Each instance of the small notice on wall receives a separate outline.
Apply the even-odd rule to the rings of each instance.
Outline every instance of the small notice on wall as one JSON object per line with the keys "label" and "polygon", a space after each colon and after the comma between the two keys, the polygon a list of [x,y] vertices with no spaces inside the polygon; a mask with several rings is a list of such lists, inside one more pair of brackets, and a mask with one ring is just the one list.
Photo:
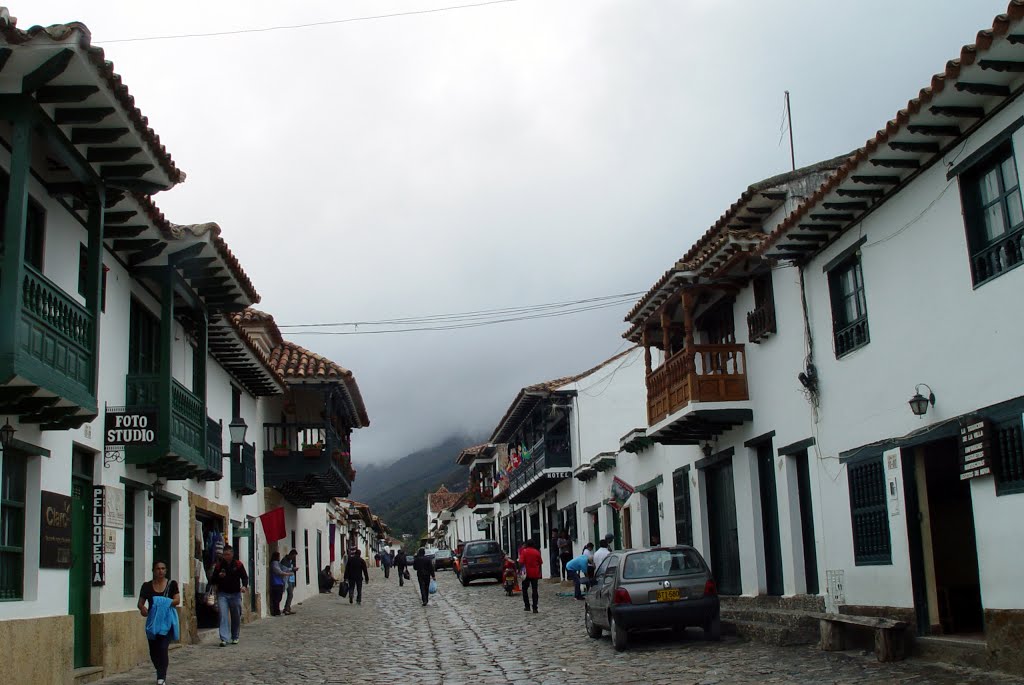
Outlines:
{"label": "small notice on wall", "polygon": [[111,554],[116,552],[116,530],[111,528],[104,528],[104,537],[103,550],[105,554]]}
{"label": "small notice on wall", "polygon": [[125,490],[106,486],[104,517],[104,525],[109,528],[120,529],[124,529],[125,517]]}
{"label": "small notice on wall", "polygon": [[961,420],[960,438],[961,442],[961,469],[960,479],[965,480],[990,474],[991,470],[990,452],[991,452],[990,442],[992,434],[991,425],[988,420],[978,417],[966,417]]}

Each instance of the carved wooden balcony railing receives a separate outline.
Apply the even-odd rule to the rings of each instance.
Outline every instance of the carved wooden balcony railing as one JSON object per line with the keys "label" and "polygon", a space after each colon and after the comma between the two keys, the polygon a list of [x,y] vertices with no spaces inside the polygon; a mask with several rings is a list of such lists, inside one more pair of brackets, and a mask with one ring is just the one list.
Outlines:
{"label": "carved wooden balcony railing", "polygon": [[693,402],[719,402],[744,401],[749,399],[746,375],[745,353],[743,344],[717,344],[713,345],[696,345],[678,352],[647,376],[649,425],[654,425]]}
{"label": "carved wooden balcony railing", "polygon": [[750,342],[755,343],[776,332],[776,318],[773,304],[769,303],[760,306],[747,313],[747,319],[749,338]]}

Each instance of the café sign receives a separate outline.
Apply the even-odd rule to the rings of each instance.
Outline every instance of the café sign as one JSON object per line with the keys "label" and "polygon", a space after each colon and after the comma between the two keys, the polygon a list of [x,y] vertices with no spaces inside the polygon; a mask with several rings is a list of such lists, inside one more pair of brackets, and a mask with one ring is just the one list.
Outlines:
{"label": "caf\u00e9 sign", "polygon": [[965,418],[961,422],[960,435],[961,457],[961,467],[960,480],[966,480],[981,476],[991,474],[991,444],[992,430],[991,423],[986,419],[974,416]]}

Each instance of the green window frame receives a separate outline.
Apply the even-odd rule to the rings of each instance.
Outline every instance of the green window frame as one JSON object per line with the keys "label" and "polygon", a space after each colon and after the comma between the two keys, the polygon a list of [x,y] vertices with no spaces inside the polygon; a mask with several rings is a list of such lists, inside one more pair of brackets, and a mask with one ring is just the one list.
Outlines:
{"label": "green window frame", "polygon": [[675,520],[676,544],[693,546],[692,511],[688,469],[681,469],[674,472],[672,477]]}
{"label": "green window frame", "polygon": [[564,529],[568,532],[570,540],[574,542],[578,542],[578,536],[577,515],[576,511],[577,507],[576,502],[563,508],[560,512],[559,518],[561,523],[559,527]]}
{"label": "green window frame", "polygon": [[973,285],[977,287],[1024,263],[1024,207],[1022,203],[1019,177],[1012,146],[1008,143],[998,147],[985,159],[961,177],[961,193],[970,258]]}
{"label": "green window frame", "polygon": [[159,319],[137,300],[132,298],[130,306],[129,353],[129,373],[136,374],[148,374],[160,372],[160,324]]}
{"label": "green window frame", "polygon": [[870,340],[863,273],[860,256],[855,253],[837,265],[828,272],[828,280],[832,305],[834,344],[836,359],[840,358],[868,344]]}
{"label": "green window frame", "polygon": [[[78,290],[78,294],[83,297],[87,297],[88,250],[86,244],[80,244],[79,257]],[[105,266],[101,266],[102,271],[101,300],[101,312],[105,312],[107,284],[107,276],[108,268]]]}
{"label": "green window frame", "polygon": [[14,455],[9,448],[0,455],[0,601],[19,600],[23,598],[24,575],[25,509],[26,491],[27,463],[25,459]]}
{"label": "green window frame", "polygon": [[997,496],[1024,492],[1024,425],[1019,415],[1011,420],[999,424],[994,427],[995,436],[992,442],[994,452],[996,492]]}
{"label": "green window frame", "polygon": [[855,565],[891,565],[891,541],[886,486],[885,469],[882,457],[880,456],[847,465],[853,535]]}
{"label": "green window frame", "polygon": [[124,541],[124,548],[123,567],[124,571],[123,586],[123,593],[125,597],[135,597],[135,530],[136,510],[135,503],[136,491],[131,489],[125,489]]}
{"label": "green window frame", "polygon": [[[25,262],[41,273],[43,269],[45,238],[46,214],[45,209],[29,196],[27,214],[24,257]],[[0,171],[0,217],[4,217],[6,213],[6,206],[9,190],[9,175],[4,171]],[[3,254],[3,231],[0,229],[0,254]]]}

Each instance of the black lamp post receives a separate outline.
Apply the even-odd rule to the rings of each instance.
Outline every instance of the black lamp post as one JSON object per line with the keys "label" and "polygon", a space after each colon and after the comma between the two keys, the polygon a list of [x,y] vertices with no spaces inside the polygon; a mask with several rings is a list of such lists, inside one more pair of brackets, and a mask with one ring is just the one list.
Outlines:
{"label": "black lamp post", "polygon": [[[915,388],[915,395],[909,400],[909,404],[914,415],[922,418],[927,413],[929,405],[934,406],[936,400],[933,390],[926,384],[918,384]],[[927,397],[923,396],[920,391],[922,387],[927,388],[929,393]]]}
{"label": "black lamp post", "polygon": [[11,445],[15,431],[15,429],[10,425],[9,420],[6,420],[4,426],[0,430],[0,443],[5,449]]}

